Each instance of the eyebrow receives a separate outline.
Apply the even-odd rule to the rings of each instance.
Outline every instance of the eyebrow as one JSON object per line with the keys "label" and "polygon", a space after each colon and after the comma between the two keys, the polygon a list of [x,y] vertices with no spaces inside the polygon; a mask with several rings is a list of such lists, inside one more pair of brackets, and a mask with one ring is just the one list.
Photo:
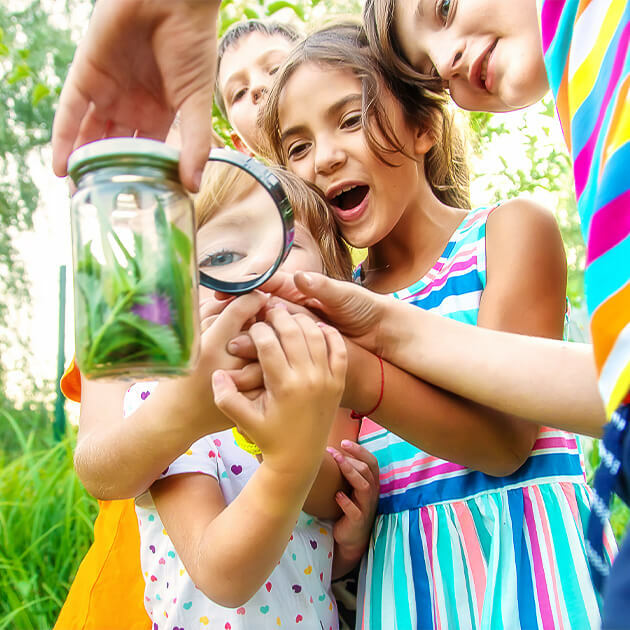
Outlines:
{"label": "eyebrow", "polygon": [[[327,117],[333,116],[348,105],[357,101],[362,102],[362,94],[349,94],[333,104],[326,110],[325,115]],[[280,143],[284,142],[286,138],[294,134],[298,134],[306,130],[306,125],[297,125],[288,129],[281,134]]]}

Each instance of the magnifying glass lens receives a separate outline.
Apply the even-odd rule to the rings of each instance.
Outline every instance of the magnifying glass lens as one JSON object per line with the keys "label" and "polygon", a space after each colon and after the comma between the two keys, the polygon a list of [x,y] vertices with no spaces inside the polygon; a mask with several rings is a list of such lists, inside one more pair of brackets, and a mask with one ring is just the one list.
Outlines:
{"label": "magnifying glass lens", "polygon": [[292,213],[284,192],[277,178],[262,163],[237,152],[219,149],[211,153],[200,191],[195,201],[198,230],[197,235],[197,257],[201,284],[208,288],[230,293],[242,293],[254,289],[272,275],[287,254],[292,241],[293,229]]}

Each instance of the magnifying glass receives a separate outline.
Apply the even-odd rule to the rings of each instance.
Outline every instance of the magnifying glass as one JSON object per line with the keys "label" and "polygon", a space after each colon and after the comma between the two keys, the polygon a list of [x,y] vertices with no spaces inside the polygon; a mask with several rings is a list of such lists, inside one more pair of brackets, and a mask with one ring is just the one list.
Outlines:
{"label": "magnifying glass", "polygon": [[294,237],[293,213],[288,199],[278,178],[260,162],[239,152],[226,149],[213,149],[210,155],[200,191],[195,200],[197,223],[197,257],[200,284],[208,288],[226,293],[239,294],[253,290],[271,277],[289,253]]}

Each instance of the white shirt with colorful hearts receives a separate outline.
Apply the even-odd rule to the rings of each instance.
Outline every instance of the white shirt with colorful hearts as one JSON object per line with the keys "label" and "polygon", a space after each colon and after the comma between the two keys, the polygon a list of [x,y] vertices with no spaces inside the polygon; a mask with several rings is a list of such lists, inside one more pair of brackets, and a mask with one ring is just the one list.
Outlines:
{"label": "white shirt with colorful hearts", "polygon": [[[338,615],[331,587],[333,540],[331,522],[320,520],[302,512],[286,549],[279,563],[259,591],[240,608],[230,609],[214,603],[195,587],[165,530],[149,494],[145,494],[135,500],[141,539],[141,563],[145,581],[145,607],[153,622],[152,630],[259,630],[284,628],[338,630]],[[226,503],[232,502],[259,465],[257,459],[236,446],[231,430],[206,436],[192,445],[189,451],[178,458],[164,471],[163,476],[195,472],[212,476],[218,481]],[[125,398],[124,415],[132,413],[152,392],[156,383],[137,383],[129,389]]]}

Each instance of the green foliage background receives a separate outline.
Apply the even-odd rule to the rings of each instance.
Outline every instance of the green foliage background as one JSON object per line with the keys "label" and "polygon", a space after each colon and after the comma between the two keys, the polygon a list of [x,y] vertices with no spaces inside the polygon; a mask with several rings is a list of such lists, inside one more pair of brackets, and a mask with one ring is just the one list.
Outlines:
{"label": "green foliage background", "polygon": [[[37,392],[25,382],[23,404],[6,399],[4,382],[7,366],[0,363],[0,594],[0,629],[47,630],[51,629],[79,563],[90,543],[97,504],[79,484],[72,466],[73,428],[62,442],[52,440],[53,392],[52,374],[48,386]],[[74,51],[76,37],[86,24],[71,21],[79,9],[84,9],[89,0],[9,0],[0,1],[0,102],[5,106],[0,121],[0,293],[0,356],[5,357],[9,342],[21,344],[25,374],[32,352],[20,329],[10,324],[9,309],[24,307],[28,302],[28,283],[14,241],[16,235],[31,228],[40,193],[28,164],[49,143],[55,102]],[[522,194],[531,195],[553,209],[562,231],[569,263],[569,295],[574,306],[582,305],[584,249],[576,213],[570,163],[558,134],[552,102],[548,98],[540,105],[516,116],[462,115],[464,124],[470,126],[471,158],[476,203],[481,204]],[[359,14],[360,0],[224,0],[221,8],[220,35],[236,20],[268,17],[291,22],[307,30],[335,15]],[[619,501],[613,506],[612,525],[620,538],[628,520],[628,510]],[[589,477],[599,461],[597,442],[584,442]],[[228,138],[228,125],[214,110],[214,125],[223,137]],[[522,154],[523,160],[515,161],[515,153]]]}

